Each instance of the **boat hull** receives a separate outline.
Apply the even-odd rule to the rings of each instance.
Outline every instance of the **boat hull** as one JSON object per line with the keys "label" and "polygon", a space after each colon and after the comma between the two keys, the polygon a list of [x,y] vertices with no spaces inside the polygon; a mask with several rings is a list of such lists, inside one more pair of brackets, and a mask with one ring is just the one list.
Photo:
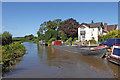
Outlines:
{"label": "boat hull", "polygon": [[100,57],[100,58],[104,57],[107,51],[104,47],[104,49],[90,50],[90,48],[88,47],[83,47],[85,48],[80,47],[79,49],[79,47],[67,46],[51,46],[53,47],[67,51],[72,52],[83,55],[88,56],[93,56]]}

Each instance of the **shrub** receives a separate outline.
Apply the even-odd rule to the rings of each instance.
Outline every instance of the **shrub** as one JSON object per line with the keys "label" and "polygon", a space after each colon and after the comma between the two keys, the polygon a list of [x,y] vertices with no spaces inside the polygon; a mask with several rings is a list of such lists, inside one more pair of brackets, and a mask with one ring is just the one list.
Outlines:
{"label": "shrub", "polygon": [[69,43],[72,39],[71,36],[68,40]]}
{"label": "shrub", "polygon": [[94,40],[91,40],[87,41],[87,45],[90,41],[91,44],[95,44],[97,42]]}
{"label": "shrub", "polygon": [[74,41],[78,40],[78,37],[76,37],[72,40]]}
{"label": "shrub", "polygon": [[38,45],[39,41],[38,38],[37,40],[36,38],[33,42],[33,43],[37,43]]}
{"label": "shrub", "polygon": [[56,38],[52,38],[49,40],[49,44],[51,44],[51,42],[57,40]]}
{"label": "shrub", "polygon": [[24,46],[18,42],[14,42],[16,43],[13,43],[9,45],[2,46],[2,63],[1,61],[2,67],[2,72],[4,73],[8,71],[9,71],[9,70],[14,63],[15,65],[15,63],[17,59],[17,58],[21,58],[25,53],[26,50]]}

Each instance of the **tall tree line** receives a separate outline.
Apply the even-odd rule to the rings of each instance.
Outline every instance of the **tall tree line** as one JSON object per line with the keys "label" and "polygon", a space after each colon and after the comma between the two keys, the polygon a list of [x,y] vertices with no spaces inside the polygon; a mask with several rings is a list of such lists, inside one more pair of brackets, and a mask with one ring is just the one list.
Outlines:
{"label": "tall tree line", "polygon": [[78,33],[77,28],[77,27],[79,24],[77,21],[72,18],[68,19],[64,21],[60,20],[62,19],[57,19],[52,21],[50,20],[46,22],[46,21],[40,25],[40,27],[37,33],[38,35],[38,39],[41,40],[49,41],[51,38],[56,38],[58,40],[66,40],[71,37],[73,37],[71,38],[77,37],[77,31]]}

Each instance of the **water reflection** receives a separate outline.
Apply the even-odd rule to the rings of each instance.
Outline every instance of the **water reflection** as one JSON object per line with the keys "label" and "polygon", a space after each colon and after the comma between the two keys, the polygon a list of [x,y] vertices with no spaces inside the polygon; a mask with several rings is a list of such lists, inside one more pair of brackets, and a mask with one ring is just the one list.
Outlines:
{"label": "water reflection", "polygon": [[67,65],[67,66],[71,64],[74,66],[79,65],[77,64],[81,65],[85,65],[84,64],[89,66],[91,69],[96,70],[102,71],[106,71],[110,70],[108,66],[107,65],[106,67],[107,63],[108,62],[104,63],[104,59],[97,58],[92,56],[83,56],[78,54],[67,52],[62,50],[62,51],[58,49],[51,47],[39,46],[38,49],[38,51],[40,59],[43,63],[44,64],[48,65],[49,66],[55,66],[59,68]]}

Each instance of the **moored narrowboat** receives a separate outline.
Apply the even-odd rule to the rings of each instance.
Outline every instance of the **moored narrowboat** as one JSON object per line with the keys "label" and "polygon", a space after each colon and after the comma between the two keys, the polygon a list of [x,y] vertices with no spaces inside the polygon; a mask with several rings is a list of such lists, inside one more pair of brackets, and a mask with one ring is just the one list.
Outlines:
{"label": "moored narrowboat", "polygon": [[112,49],[112,52],[109,53],[107,58],[108,60],[109,61],[117,64],[120,65],[120,46],[114,45]]}
{"label": "moored narrowboat", "polygon": [[40,43],[38,44],[48,46],[48,44],[44,41],[46,40],[42,40],[38,42]]}
{"label": "moored narrowboat", "polygon": [[52,43],[50,44],[55,45],[62,45],[62,42],[60,41],[52,41]]}

